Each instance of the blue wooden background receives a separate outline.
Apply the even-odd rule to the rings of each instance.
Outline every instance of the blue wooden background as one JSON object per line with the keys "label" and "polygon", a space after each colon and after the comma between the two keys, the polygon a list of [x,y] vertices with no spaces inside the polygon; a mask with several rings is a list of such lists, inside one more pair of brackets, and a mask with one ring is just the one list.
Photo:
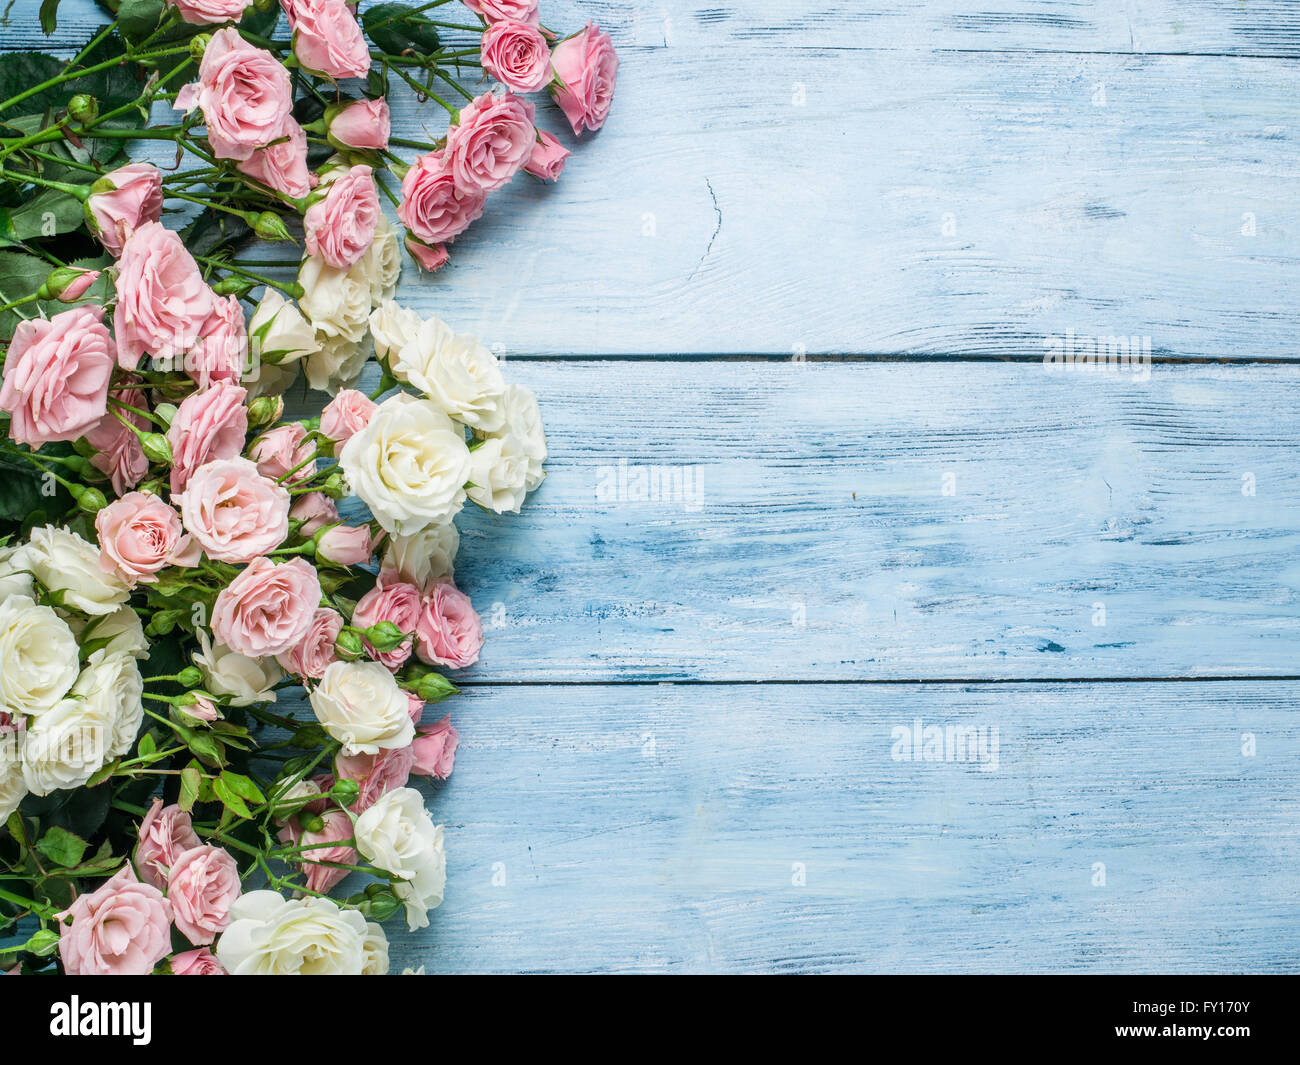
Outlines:
{"label": "blue wooden background", "polygon": [[[568,31],[590,15],[612,32],[623,59],[611,122],[578,150],[557,187],[518,180],[455,247],[450,268],[428,280],[408,272],[399,299],[482,336],[540,397],[552,451],[549,478],[518,520],[465,516],[459,578],[484,613],[490,642],[451,711],[463,738],[454,777],[432,800],[450,843],[448,899],[424,933],[396,936],[394,958],[430,971],[1295,971],[1300,947],[1300,470],[1299,262],[1300,5],[1291,0],[786,0],[543,1],[543,21]],[[1155,362],[1149,374],[1047,372],[1044,344],[1069,335],[1147,337]],[[896,760],[895,736],[915,724],[998,729],[998,764]],[[6,12],[3,47],[46,48],[28,0]],[[94,9],[65,0],[57,46],[84,39]],[[398,133],[442,120],[404,98],[394,106]],[[640,496],[654,466],[670,489]]]}

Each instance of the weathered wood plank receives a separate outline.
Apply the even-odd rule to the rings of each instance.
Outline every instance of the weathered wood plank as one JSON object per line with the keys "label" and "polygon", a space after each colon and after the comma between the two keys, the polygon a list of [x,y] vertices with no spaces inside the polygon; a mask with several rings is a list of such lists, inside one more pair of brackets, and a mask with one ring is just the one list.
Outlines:
{"label": "weathered wood plank", "polygon": [[1300,672],[1300,474],[1296,461],[1300,366],[1156,366],[1145,383],[1125,373],[1048,372],[1041,364],[999,363],[544,362],[506,359],[508,375],[536,389],[550,436],[549,478],[518,516],[463,515],[459,578],[486,617],[489,638],[474,678],[490,681],[1023,678],[1290,675]]}
{"label": "weathered wood plank", "polygon": [[[464,738],[453,777],[431,803],[436,819],[448,825],[449,877],[446,901],[424,933],[394,933],[393,959],[434,972],[593,971],[1189,972],[1296,971],[1300,853],[1294,769],[1300,756],[1300,710],[1294,685],[1236,682],[1041,686],[855,685],[532,687],[474,690],[448,704]],[[892,730],[925,724],[998,728],[997,770],[968,762],[894,761]]]}

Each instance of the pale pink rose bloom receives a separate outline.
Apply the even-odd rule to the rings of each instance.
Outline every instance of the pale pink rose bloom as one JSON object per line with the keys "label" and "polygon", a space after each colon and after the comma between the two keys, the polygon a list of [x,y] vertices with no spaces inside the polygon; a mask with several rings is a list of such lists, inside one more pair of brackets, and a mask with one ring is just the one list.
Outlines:
{"label": "pale pink rose bloom", "polygon": [[278,192],[299,199],[306,197],[314,186],[314,177],[308,169],[306,133],[295,119],[290,116],[285,119],[285,126],[280,138],[267,146],[252,153],[248,158],[237,163],[236,168],[242,173]]}
{"label": "pale pink rose bloom", "polygon": [[178,930],[196,946],[211,944],[230,923],[229,908],[241,893],[241,883],[237,863],[227,851],[219,847],[204,845],[184,851],[171,866],[168,878],[167,898],[171,904],[174,922]]}
{"label": "pale pink rose bloom", "polygon": [[307,636],[321,598],[321,585],[315,568],[304,559],[296,557],[277,565],[266,557],[255,559],[218,594],[212,616],[212,629],[216,639],[236,652],[252,658],[279,655],[291,650]]}
{"label": "pale pink rose bloom", "polygon": [[406,785],[411,774],[413,763],[412,747],[380,750],[377,754],[337,755],[335,762],[338,778],[352,780],[358,783],[360,789],[358,799],[349,809],[355,814],[360,815],[387,792]]}
{"label": "pale pink rose bloom", "polygon": [[618,58],[609,35],[601,32],[595,23],[589,22],[581,32],[559,43],[552,52],[552,65],[561,84],[552,88],[552,93],[576,135],[585,129],[598,130],[605,123],[612,102],[618,66]]}
{"label": "pale pink rose bloom", "polygon": [[335,145],[362,151],[381,151],[387,148],[391,132],[391,121],[389,105],[384,97],[374,100],[364,99],[351,102],[335,113],[329,121],[328,136]]}
{"label": "pale pink rose bloom", "polygon": [[157,222],[147,222],[137,228],[125,242],[118,264],[116,284],[117,302],[114,318],[118,364],[125,369],[135,369],[143,355],[149,354],[165,360],[177,360],[193,347],[214,308],[217,299],[200,274],[197,264],[176,233]]}
{"label": "pale pink rose bloom", "polygon": [[101,275],[101,271],[95,270],[82,270],[55,295],[60,302],[72,303],[80,299]]}
{"label": "pale pink rose bloom", "polygon": [[406,694],[408,698],[408,711],[413,722],[418,726],[421,720],[425,706],[425,702],[415,693],[407,691]]}
{"label": "pale pink rose bloom", "polygon": [[492,24],[504,20],[522,22],[536,25],[539,19],[539,0],[464,0],[465,6]]}
{"label": "pale pink rose bloom", "polygon": [[318,556],[339,566],[361,565],[369,561],[373,552],[370,531],[367,526],[357,526],[337,525],[321,533],[316,545],[316,551]]}
{"label": "pale pink rose bloom", "polygon": [[194,702],[183,707],[183,712],[196,719],[204,722],[211,723],[223,717],[216,704],[208,696],[197,695]]}
{"label": "pale pink rose bloom", "polygon": [[435,724],[418,729],[416,738],[410,748],[413,755],[412,774],[446,780],[454,769],[454,759],[459,740],[458,733],[452,725],[449,714]]}
{"label": "pale pink rose bloom", "polygon": [[337,660],[335,643],[343,626],[343,617],[336,611],[327,607],[318,607],[314,612],[311,624],[305,637],[290,652],[277,656],[283,668],[301,678],[320,679],[328,665]]}
{"label": "pale pink rose bloom", "polygon": [[371,166],[357,165],[327,184],[324,197],[308,208],[304,216],[305,245],[309,255],[318,256],[331,266],[341,269],[349,268],[362,258],[373,242],[380,211],[377,191]]}
{"label": "pale pink rose bloom", "polygon": [[444,152],[433,152],[417,158],[402,180],[402,198],[397,213],[404,226],[421,242],[428,245],[435,245],[451,240],[462,232],[483,213],[486,194],[476,188],[459,188],[446,163]]}
{"label": "pale pink rose bloom", "polygon": [[571,152],[558,141],[555,136],[545,131],[539,131],[539,140],[535,142],[530,157],[524,168],[527,173],[542,180],[557,181]]}
{"label": "pale pink rose bloom", "polygon": [[81,306],[61,312],[50,319],[33,318],[18,323],[4,363],[3,384],[0,388],[0,408],[11,414],[10,435],[16,441],[37,449],[46,442],[74,440],[95,428],[107,412],[108,387],[113,365],[110,335],[102,323],[103,309],[97,306]]}
{"label": "pale pink rose bloom", "polygon": [[184,22],[194,25],[216,25],[228,22],[238,22],[250,0],[167,0],[170,4],[176,8]]}
{"label": "pale pink rose bloom", "polygon": [[160,961],[170,953],[171,907],[158,887],[138,881],[130,868],[126,866],[92,893],[79,895],[62,915],[72,917],[71,925],[59,920],[60,942],[59,949],[65,972],[70,975],[148,975]]}
{"label": "pale pink rose bloom", "polygon": [[[403,633],[416,633],[421,609],[420,591],[412,585],[398,581],[385,582],[382,576],[373,588],[358,601],[352,617],[352,626],[364,629],[385,621],[393,623]],[[370,657],[395,671],[411,656],[412,640],[406,640],[392,651],[379,652],[366,640],[366,646]]]}
{"label": "pale pink rose bloom", "polygon": [[448,130],[445,152],[446,162],[458,189],[491,192],[505,185],[529,158],[536,139],[534,105],[508,92],[500,97],[490,92],[479,96],[460,110],[458,122]]}
{"label": "pale pink rose bloom", "polygon": [[298,529],[299,534],[305,537],[312,537],[321,527],[338,521],[339,517],[335,503],[321,492],[303,493],[295,499],[290,512],[290,518],[304,523]]}
{"label": "pale pink rose bloom", "polygon": [[211,387],[186,397],[179,406],[166,434],[172,452],[171,489],[175,493],[185,488],[190,478],[198,468],[214,460],[234,459],[242,452],[247,431],[246,389],[230,382],[220,381]]}
{"label": "pale pink rose bloom", "polygon": [[419,658],[427,664],[461,668],[471,665],[477,660],[483,642],[481,622],[468,597],[451,583],[444,581],[435,585],[423,600],[417,626],[416,652]]}
{"label": "pale pink rose bloom", "polygon": [[301,423],[295,421],[272,429],[256,438],[249,450],[249,456],[256,464],[262,475],[277,482],[288,475],[286,484],[295,485],[311,478],[316,473],[316,445],[307,438],[307,431]]}
{"label": "pale pink rose bloom", "polygon": [[449,252],[444,243],[431,246],[418,241],[413,237],[408,235],[404,245],[420,267],[427,272],[431,273],[436,271],[446,264],[449,258]]}
{"label": "pale pink rose bloom", "polygon": [[[305,875],[305,886],[311,891],[326,893],[348,874],[348,870],[335,868],[320,863],[333,862],[348,865],[357,863],[358,853],[348,845],[322,847],[317,845],[353,839],[353,823],[347,812],[336,806],[318,814],[325,825],[320,832],[303,832],[297,818],[291,819],[278,834],[278,838],[286,844],[313,848],[302,852],[301,867]],[[333,786],[333,779],[329,777],[329,786]]]}
{"label": "pale pink rose bloom", "polygon": [[159,497],[141,492],[131,492],[99,511],[94,520],[100,546],[100,563],[106,572],[116,572],[130,585],[154,582],[160,570],[168,566],[194,567],[199,563],[200,547],[184,531],[177,512]]}
{"label": "pale pink rose bloom", "polygon": [[249,343],[243,312],[238,298],[233,295],[225,299],[217,298],[212,312],[200,331],[200,338],[195,348],[186,356],[184,370],[202,389],[219,380],[238,383],[247,364]]}
{"label": "pale pink rose bloom", "polygon": [[251,461],[241,458],[212,461],[199,468],[191,478],[184,492],[172,496],[179,506],[183,524],[211,559],[233,563],[249,562],[280,546],[287,536],[290,496],[285,488],[262,476]]}
{"label": "pale pink rose bloom", "polygon": [[140,825],[134,859],[135,868],[142,878],[161,890],[166,887],[168,869],[184,851],[201,845],[201,841],[193,829],[190,815],[175,804],[163,807],[161,799],[155,799]]}
{"label": "pale pink rose bloom", "polygon": [[295,0],[292,4],[293,49],[295,57],[306,70],[332,79],[366,77],[371,67],[369,45],[355,15],[342,0]]}
{"label": "pale pink rose bloom", "polygon": [[209,948],[203,947],[174,955],[169,962],[173,975],[181,976],[196,975],[229,975]]}
{"label": "pale pink rose bloom", "polygon": [[120,256],[125,242],[138,227],[148,222],[156,222],[160,219],[163,206],[162,173],[151,163],[132,163],[110,172],[97,180],[91,187],[102,191],[92,191],[86,200],[85,209],[96,235],[109,253],[115,257]]}
{"label": "pale pink rose bloom", "polygon": [[481,37],[481,64],[484,70],[514,92],[528,93],[540,90],[552,79],[550,52],[546,39],[535,25],[515,21],[499,21],[491,24]]}
{"label": "pale pink rose bloom", "polygon": [[321,414],[320,432],[338,445],[345,443],[357,432],[367,425],[377,406],[369,397],[360,391],[345,389],[338,392]]}
{"label": "pale pink rose bloom", "polygon": [[292,105],[292,89],[288,71],[275,56],[244,41],[236,28],[229,27],[215,32],[206,48],[199,69],[199,81],[183,88],[174,105],[175,109],[187,111],[197,105],[202,110],[213,152],[219,158],[245,160],[256,151],[283,136]]}
{"label": "pale pink rose bloom", "polygon": [[[119,419],[118,414],[140,429],[147,431],[152,427],[146,418],[130,411],[108,410],[97,426],[87,432],[84,437],[96,451],[89,459],[94,467],[110,477],[114,492],[120,496],[139,484],[148,471],[149,463],[138,436]],[[147,402],[144,392],[124,387],[109,393],[117,402],[141,409]],[[122,384],[135,383],[133,379],[129,379]]]}

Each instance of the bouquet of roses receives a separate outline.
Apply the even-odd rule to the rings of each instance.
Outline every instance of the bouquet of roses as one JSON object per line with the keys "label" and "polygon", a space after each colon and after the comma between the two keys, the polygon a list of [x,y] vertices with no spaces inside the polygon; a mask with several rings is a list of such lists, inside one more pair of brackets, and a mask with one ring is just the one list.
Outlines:
{"label": "bouquet of roses", "polygon": [[[447,779],[459,740],[449,718],[425,710],[457,692],[447,673],[473,664],[483,641],[479,616],[453,580],[457,514],[467,502],[494,513],[516,512],[544,477],[545,440],[535,397],[507,380],[484,344],[394,302],[404,246],[425,269],[446,261],[446,244],[481,212],[485,196],[521,169],[554,178],[567,155],[516,93],[548,88],[576,131],[605,121],[617,59],[595,27],[557,43],[527,0],[466,0],[481,26],[436,22],[421,9],[382,3],[358,15],[341,0],[286,3],[291,38],[274,37],[279,12],[230,0],[122,0],[113,22],[70,62],[0,103],[0,191],[11,203],[0,224],[0,332],[10,334],[0,393],[0,791],[0,967],[23,972],[124,973],[387,972],[384,920],[399,914],[418,929],[444,894],[445,842],[412,778]],[[389,137],[385,96],[393,76],[432,100],[440,83],[466,97],[441,141],[428,145]],[[172,172],[120,158],[124,143],[165,140],[200,166]],[[286,416],[283,394],[301,369],[308,384],[334,393],[318,416]],[[307,250],[301,261],[235,260],[239,245],[299,237]],[[513,91],[472,95],[459,85],[460,66],[472,64]],[[147,124],[159,100],[185,114],[174,126]],[[446,31],[478,34],[476,53],[441,43]],[[162,223],[167,203],[184,208],[180,233]],[[409,165],[390,152],[392,145],[427,149]],[[379,192],[394,200],[400,230],[380,211]],[[354,389],[369,364],[379,381],[369,394]],[[359,98],[341,92],[345,79],[365,79]],[[14,72],[0,56],[0,93]],[[400,197],[385,186],[386,173],[401,177]]]}

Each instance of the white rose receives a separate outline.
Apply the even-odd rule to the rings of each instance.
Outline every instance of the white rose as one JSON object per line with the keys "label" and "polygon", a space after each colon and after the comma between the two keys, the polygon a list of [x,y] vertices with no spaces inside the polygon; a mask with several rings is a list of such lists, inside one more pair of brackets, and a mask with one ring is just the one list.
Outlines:
{"label": "white rose", "polygon": [[112,721],[111,734],[105,737],[106,744],[105,761],[123,756],[129,751],[138,736],[144,716],[143,699],[143,681],[135,659],[128,654],[101,650],[93,655],[72,689],[73,696],[78,696],[85,702],[102,703],[103,714],[96,712],[94,717]]}
{"label": "white rose", "polygon": [[120,608],[112,614],[105,615],[87,622],[72,613],[64,619],[78,639],[79,644],[89,640],[109,640],[102,650],[109,654],[124,653],[140,660],[147,659],[149,646],[138,614],[128,605]]}
{"label": "white rose", "polygon": [[361,975],[366,962],[367,921],[357,910],[343,910],[330,900],[322,898],[285,899],[274,891],[260,890],[240,895],[230,906],[231,923],[216,944],[216,956],[226,970],[234,975]]}
{"label": "white rose", "polygon": [[129,599],[129,588],[118,574],[106,572],[99,564],[99,548],[69,530],[48,526],[32,531],[30,542],[21,549],[22,558],[39,583],[52,592],[61,593],[61,604],[89,615],[101,615],[113,613]]}
{"label": "white rose", "polygon": [[16,732],[0,733],[0,824],[4,823],[17,808],[28,792],[23,776]]}
{"label": "white rose", "polygon": [[423,323],[417,313],[401,306],[390,299],[379,304],[369,317],[369,323],[374,342],[376,357],[380,359],[391,357],[395,358],[402,348],[414,338]]}
{"label": "white rose", "polygon": [[385,217],[381,215],[377,224],[372,244],[361,260],[370,286],[370,299],[372,304],[377,305],[393,298],[402,267],[402,243],[397,231]]}
{"label": "white rose", "polygon": [[44,714],[56,706],[76,681],[79,668],[77,642],[71,630],[52,608],[37,604],[25,596],[11,596],[0,604],[0,708],[15,716]]}
{"label": "white rose", "polygon": [[392,365],[395,376],[421,390],[449,416],[483,432],[497,431],[504,423],[504,402],[505,383],[496,358],[475,336],[454,333],[442,320],[431,318],[423,323],[414,337],[400,349]]}
{"label": "white rose", "polygon": [[409,700],[386,667],[376,662],[350,662],[336,661],[327,667],[319,683],[309,692],[309,700],[317,718],[329,735],[344,745],[346,754],[376,754],[381,749],[404,748],[412,742],[415,732],[409,709]]}
{"label": "white rose", "polygon": [[261,301],[248,323],[250,350],[257,360],[268,366],[291,364],[314,353],[318,348],[315,330],[296,306],[273,287],[267,286]]}
{"label": "white rose", "polygon": [[312,779],[302,779],[290,785],[285,781],[278,782],[270,793],[270,802],[276,818],[280,823],[309,803],[314,801],[322,796],[320,785]]}
{"label": "white rose", "polygon": [[355,822],[354,833],[357,850],[376,867],[402,880],[393,887],[406,906],[408,928],[413,930],[427,926],[427,910],[435,908],[442,902],[445,889],[446,861],[442,827],[434,825],[419,792],[404,786],[387,792],[361,814]]}
{"label": "white rose", "polygon": [[21,545],[0,546],[0,603],[14,595],[19,595],[34,599],[36,595],[32,576],[26,569],[26,563],[19,553]]}
{"label": "white rose", "polygon": [[449,522],[463,505],[470,468],[470,455],[461,430],[431,402],[400,392],[381,403],[366,426],[346,441],[338,461],[352,491],[367,504],[376,520],[390,534],[408,535],[433,524]]}
{"label": "white rose", "polygon": [[393,536],[388,539],[381,566],[381,573],[392,573],[402,581],[424,590],[436,580],[454,575],[454,563],[459,547],[458,529],[452,521],[437,525],[433,525],[408,536]]}
{"label": "white rose", "polygon": [[509,512],[518,514],[526,495],[529,466],[529,457],[522,449],[517,438],[509,433],[502,436],[489,437],[471,452],[470,480],[473,485],[467,489],[468,497],[479,505],[497,513]]}
{"label": "white rose", "polygon": [[510,384],[506,389],[504,400],[505,422],[502,433],[493,435],[513,434],[520,451],[528,458],[528,470],[525,485],[527,491],[531,492],[537,488],[545,477],[543,465],[547,456],[546,441],[538,402],[533,392],[522,385]]}
{"label": "white rose", "polygon": [[367,933],[363,945],[363,975],[388,975],[390,968],[389,945],[382,927],[374,922],[368,922]]}
{"label": "white rose", "polygon": [[265,363],[258,363],[255,368],[245,375],[240,382],[247,392],[247,402],[265,396],[281,396],[298,377],[299,363],[291,363],[281,366],[276,366]]}
{"label": "white rose", "polygon": [[57,790],[67,790],[83,786],[109,760],[108,752],[117,724],[118,707],[114,699],[89,699],[71,696],[36,718],[24,733],[22,770],[25,785],[32,794],[43,796]]}
{"label": "white rose", "polygon": [[303,364],[304,374],[310,388],[335,394],[340,390],[353,387],[359,379],[368,360],[371,348],[366,338],[356,341],[343,337],[323,338],[319,351],[308,358]]}
{"label": "white rose", "polygon": [[331,267],[318,257],[306,257],[300,269],[297,281],[304,287],[304,294],[299,300],[299,308],[319,334],[326,338],[340,337],[359,342],[364,336],[371,306],[369,281],[359,263],[347,270]]}
{"label": "white rose", "polygon": [[276,702],[276,693],[271,689],[283,678],[283,672],[273,657],[249,658],[211,640],[205,630],[199,629],[197,635],[201,650],[192,657],[202,673],[207,690],[216,695],[230,697],[231,706],[245,706],[261,702]]}

